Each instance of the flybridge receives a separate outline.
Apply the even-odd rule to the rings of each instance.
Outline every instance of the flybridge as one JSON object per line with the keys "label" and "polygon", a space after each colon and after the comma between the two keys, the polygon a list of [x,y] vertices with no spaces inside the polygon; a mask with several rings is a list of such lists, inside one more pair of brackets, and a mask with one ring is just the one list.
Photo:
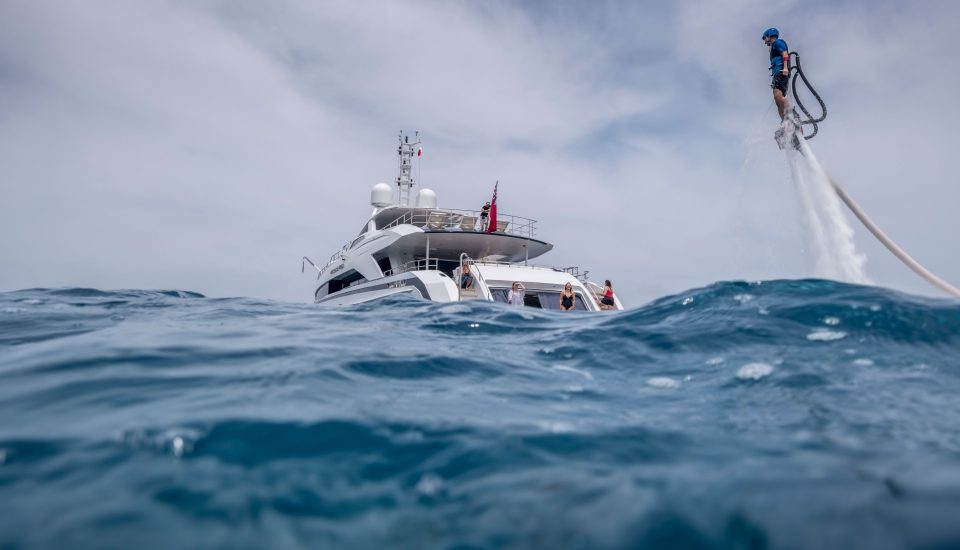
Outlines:
{"label": "flybridge", "polygon": [[[415,209],[407,210],[399,216],[383,225],[377,224],[377,229],[389,229],[398,225],[407,224],[433,231],[457,231],[476,232],[480,230],[481,211],[454,209]],[[537,224],[536,220],[507,214],[499,214],[497,225],[491,233],[500,233],[529,238],[535,238]]]}

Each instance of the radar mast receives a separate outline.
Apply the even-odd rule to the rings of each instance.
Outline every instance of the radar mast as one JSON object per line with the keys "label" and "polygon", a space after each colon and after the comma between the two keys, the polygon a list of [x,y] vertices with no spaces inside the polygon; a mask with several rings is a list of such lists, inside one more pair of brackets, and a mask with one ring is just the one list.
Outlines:
{"label": "radar mast", "polygon": [[397,204],[401,206],[409,206],[411,189],[415,183],[412,168],[412,163],[415,156],[419,156],[421,151],[421,144],[419,136],[419,131],[415,132],[415,138],[413,143],[411,143],[408,136],[401,131],[399,137],[399,145],[398,149],[399,163],[399,174],[396,180],[397,188]]}

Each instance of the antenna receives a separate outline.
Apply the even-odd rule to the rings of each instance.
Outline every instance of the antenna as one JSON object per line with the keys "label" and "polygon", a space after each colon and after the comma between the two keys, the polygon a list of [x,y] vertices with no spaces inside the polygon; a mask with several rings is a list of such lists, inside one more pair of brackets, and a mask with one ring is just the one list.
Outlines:
{"label": "antenna", "polygon": [[415,132],[415,139],[413,143],[410,143],[409,136],[404,134],[401,129],[399,136],[398,158],[399,166],[399,174],[396,180],[397,186],[397,204],[401,206],[409,206],[410,202],[410,195],[412,187],[416,183],[413,176],[412,165],[413,159],[420,146],[419,132]]}

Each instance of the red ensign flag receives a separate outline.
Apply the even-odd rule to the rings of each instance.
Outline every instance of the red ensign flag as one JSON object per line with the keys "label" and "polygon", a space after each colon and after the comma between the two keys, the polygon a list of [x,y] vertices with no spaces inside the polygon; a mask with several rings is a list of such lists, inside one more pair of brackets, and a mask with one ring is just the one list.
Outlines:
{"label": "red ensign flag", "polygon": [[497,192],[498,182],[497,182],[493,193],[493,197],[491,203],[489,218],[489,225],[487,231],[488,233],[492,233],[496,231],[497,225]]}

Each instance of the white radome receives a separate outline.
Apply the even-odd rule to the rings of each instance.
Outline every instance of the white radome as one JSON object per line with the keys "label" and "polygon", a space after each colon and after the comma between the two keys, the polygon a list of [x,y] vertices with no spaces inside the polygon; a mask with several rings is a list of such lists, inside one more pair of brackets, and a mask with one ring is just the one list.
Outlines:
{"label": "white radome", "polygon": [[433,190],[425,188],[417,192],[416,201],[416,208],[437,208],[437,195]]}
{"label": "white radome", "polygon": [[377,207],[385,207],[393,204],[393,192],[390,186],[385,183],[378,183],[372,188],[371,195],[371,205]]}

